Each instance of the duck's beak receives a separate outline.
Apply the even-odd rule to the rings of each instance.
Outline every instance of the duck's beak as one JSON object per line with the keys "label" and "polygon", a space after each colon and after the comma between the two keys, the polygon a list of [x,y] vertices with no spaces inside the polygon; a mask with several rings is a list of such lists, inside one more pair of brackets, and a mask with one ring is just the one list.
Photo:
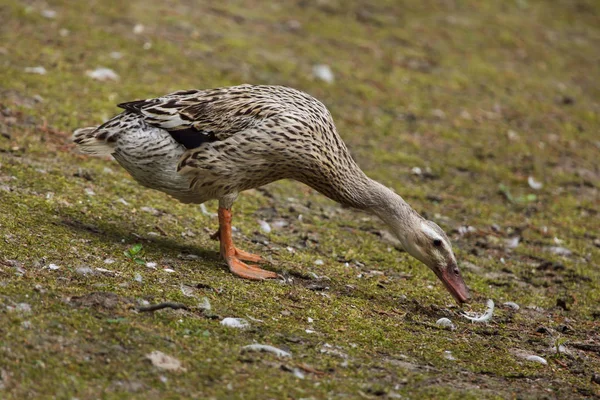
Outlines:
{"label": "duck's beak", "polygon": [[447,289],[459,304],[466,303],[470,300],[471,296],[470,295],[469,290],[464,281],[457,266],[455,265],[449,265],[435,272],[438,277],[444,284]]}

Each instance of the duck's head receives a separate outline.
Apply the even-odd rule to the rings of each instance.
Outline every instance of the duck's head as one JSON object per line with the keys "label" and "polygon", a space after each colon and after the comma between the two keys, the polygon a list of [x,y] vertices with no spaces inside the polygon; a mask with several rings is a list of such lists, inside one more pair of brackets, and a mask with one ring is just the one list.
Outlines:
{"label": "duck's head", "polygon": [[425,264],[436,274],[459,304],[461,304],[469,301],[470,297],[469,291],[462,277],[448,237],[438,225],[431,221],[419,217],[414,224],[416,229],[412,229],[408,235],[404,235],[402,242],[405,249],[411,255]]}

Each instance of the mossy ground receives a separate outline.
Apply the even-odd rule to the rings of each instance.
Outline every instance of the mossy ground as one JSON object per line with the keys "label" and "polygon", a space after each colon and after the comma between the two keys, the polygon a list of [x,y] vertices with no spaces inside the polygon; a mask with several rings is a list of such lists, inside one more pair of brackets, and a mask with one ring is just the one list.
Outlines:
{"label": "mossy ground", "polygon": [[[0,5],[0,106],[0,398],[398,398],[559,398],[600,396],[600,386],[590,379],[600,372],[600,240],[599,236],[600,8],[598,1],[333,1],[264,2],[120,1],[3,1]],[[519,312],[498,307],[491,324],[468,324],[430,271],[379,237],[383,224],[371,217],[346,210],[296,182],[280,182],[243,194],[234,208],[239,246],[273,258],[272,268],[293,279],[289,283],[241,281],[227,272],[208,233],[216,229],[216,219],[134,183],[114,161],[78,156],[68,139],[73,128],[97,124],[118,111],[113,104],[187,88],[206,88],[243,83],[286,84],[309,92],[327,104],[357,161],[369,175],[396,189],[417,209],[449,231],[475,299],[472,307],[481,311],[486,299],[521,304]],[[158,371],[144,356],[156,349],[182,360],[185,372]],[[242,353],[240,348],[256,341],[290,350],[291,360],[267,354]],[[182,302],[191,310],[135,311],[141,300]],[[120,74],[120,82],[96,82],[84,73],[102,65]],[[219,325],[219,317],[258,318],[244,332]],[[331,85],[312,78],[314,64],[330,64],[336,79]],[[142,260],[158,263],[155,270],[128,259],[123,253],[137,243],[143,244]],[[548,366],[530,362],[515,355],[518,350],[546,357]],[[434,322],[445,315],[458,325],[456,332],[437,329]],[[286,222],[269,234],[260,231],[257,219]],[[202,296],[211,300],[213,317],[197,308]],[[546,250],[553,245],[568,248],[573,253],[563,257]],[[527,186],[528,175],[545,184],[537,191]],[[44,66],[46,75],[24,73],[26,67]],[[556,342],[563,342],[569,354],[553,354]],[[517,248],[507,249],[506,239],[520,237]],[[133,33],[135,24],[144,24],[144,32]],[[293,373],[295,367],[305,372],[304,380]],[[57,11],[53,18],[44,17],[43,10]],[[420,167],[422,175],[411,174],[411,167]],[[475,228],[461,235],[461,225]],[[199,256],[188,261],[182,254]]]}

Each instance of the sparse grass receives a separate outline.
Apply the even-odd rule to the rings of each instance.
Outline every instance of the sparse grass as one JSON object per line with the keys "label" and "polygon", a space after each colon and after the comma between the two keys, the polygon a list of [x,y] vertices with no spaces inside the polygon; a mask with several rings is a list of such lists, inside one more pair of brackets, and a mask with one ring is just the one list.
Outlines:
{"label": "sparse grass", "polygon": [[[580,342],[599,346],[600,292],[598,218],[600,90],[600,6],[592,0],[479,2],[395,1],[262,2],[114,1],[93,2],[5,0],[0,7],[1,62],[0,95],[0,398],[371,398],[400,395],[410,398],[559,398],[600,396],[599,386],[589,380],[600,368],[600,354],[572,346]],[[486,298],[520,303],[517,313],[499,306],[490,325],[471,325],[461,318],[433,273],[377,236],[383,224],[368,216],[345,210],[298,183],[280,182],[243,194],[234,209],[239,245],[273,258],[272,268],[294,279],[291,284],[246,282],[228,274],[209,235],[216,229],[216,219],[135,184],[114,161],[77,156],[68,140],[73,128],[97,124],[118,111],[113,104],[185,88],[204,88],[243,83],[283,84],[306,90],[327,104],[355,158],[368,174],[400,192],[415,208],[444,227],[453,239],[467,281],[475,295],[474,309],[483,311]],[[180,359],[187,371],[170,373],[154,369],[144,355],[156,349]],[[290,350],[292,360],[239,350],[254,341]],[[181,302],[192,309],[138,313],[135,307],[141,303]],[[96,82],[84,73],[99,66],[112,68],[121,76],[120,82]],[[215,317],[253,317],[252,329],[241,331],[221,326]],[[313,64],[330,64],[336,79],[330,86],[311,77]],[[255,220],[283,220],[288,224],[265,236]],[[546,357],[546,367],[515,356],[515,349]],[[456,332],[437,329],[434,322],[445,315],[458,325]],[[299,379],[290,371],[308,366],[322,372]],[[569,257],[550,253],[549,246],[561,246],[573,251]],[[24,74],[24,67],[45,66],[47,75]],[[527,186],[528,175],[545,184],[538,192]],[[213,304],[209,314],[197,306],[203,296]],[[520,244],[507,250],[505,240],[519,236]],[[562,356],[552,352],[561,343],[571,352]],[[54,20],[41,16],[46,8],[58,12]],[[466,224],[476,230],[461,236],[457,229]],[[182,283],[193,287],[193,298],[181,290]],[[18,303],[29,303],[33,312],[19,311]],[[140,35],[132,32],[139,22],[146,28]],[[413,166],[428,172],[411,175]],[[457,360],[444,358],[447,349]]]}

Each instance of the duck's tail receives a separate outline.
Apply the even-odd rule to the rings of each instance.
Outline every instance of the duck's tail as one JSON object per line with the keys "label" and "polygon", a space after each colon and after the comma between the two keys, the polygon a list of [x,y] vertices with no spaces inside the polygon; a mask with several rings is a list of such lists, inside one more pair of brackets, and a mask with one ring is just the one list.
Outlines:
{"label": "duck's tail", "polygon": [[90,155],[99,156],[109,155],[113,153],[115,149],[112,145],[102,138],[97,137],[97,127],[86,127],[75,130],[72,137],[74,143],[78,145],[78,148],[82,153]]}

